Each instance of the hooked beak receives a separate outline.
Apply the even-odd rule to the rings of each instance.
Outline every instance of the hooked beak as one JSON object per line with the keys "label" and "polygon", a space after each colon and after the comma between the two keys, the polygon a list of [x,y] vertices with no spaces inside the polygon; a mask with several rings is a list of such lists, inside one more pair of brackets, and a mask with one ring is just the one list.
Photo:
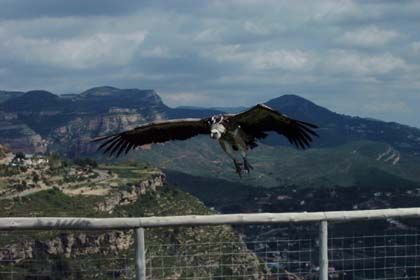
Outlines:
{"label": "hooked beak", "polygon": [[216,131],[212,131],[210,134],[210,137],[213,139],[219,139],[220,137],[220,133]]}

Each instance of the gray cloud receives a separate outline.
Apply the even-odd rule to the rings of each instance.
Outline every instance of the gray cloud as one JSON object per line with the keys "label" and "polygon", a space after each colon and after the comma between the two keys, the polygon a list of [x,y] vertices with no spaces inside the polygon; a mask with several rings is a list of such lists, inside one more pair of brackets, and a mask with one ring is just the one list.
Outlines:
{"label": "gray cloud", "polygon": [[416,125],[420,119],[415,109],[420,105],[419,89],[420,85],[420,35],[416,29],[420,16],[420,4],[416,1],[356,1],[344,0],[306,1],[252,0],[210,1],[82,1],[52,0],[26,1],[0,0],[0,83],[4,89],[26,90],[36,88],[44,88],[58,93],[77,92],[93,86],[108,85],[156,89],[170,105],[194,105],[227,106],[250,105],[287,93],[299,94],[339,112],[399,121]]}
{"label": "gray cloud", "polygon": [[22,19],[27,18],[50,17],[82,16],[103,15],[118,15],[123,16],[143,7],[142,1],[128,0],[121,1],[109,0],[92,0],[88,1],[80,0],[73,0],[69,1],[65,0],[39,0],[35,1],[29,0],[21,0],[17,1],[13,0],[0,0],[0,4],[2,8],[0,11],[0,18],[5,19]]}

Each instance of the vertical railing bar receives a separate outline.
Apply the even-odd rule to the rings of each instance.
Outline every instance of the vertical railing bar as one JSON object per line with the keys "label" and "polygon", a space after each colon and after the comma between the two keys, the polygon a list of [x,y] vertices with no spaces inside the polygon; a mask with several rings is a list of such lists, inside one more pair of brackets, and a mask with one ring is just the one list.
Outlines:
{"label": "vertical railing bar", "polygon": [[135,252],[136,258],[135,262],[136,274],[136,280],[146,280],[146,266],[145,247],[144,228],[140,227],[135,229]]}
{"label": "vertical railing bar", "polygon": [[328,227],[328,222],[326,221],[322,221],[320,222],[319,231],[319,262],[320,272],[319,279],[322,280],[328,280]]}

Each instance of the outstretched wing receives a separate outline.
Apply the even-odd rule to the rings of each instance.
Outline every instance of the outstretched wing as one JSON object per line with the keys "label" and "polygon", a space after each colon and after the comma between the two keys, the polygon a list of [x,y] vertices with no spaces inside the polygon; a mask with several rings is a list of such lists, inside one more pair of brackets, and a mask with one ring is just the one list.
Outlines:
{"label": "outstretched wing", "polygon": [[195,136],[199,134],[208,134],[210,130],[209,124],[206,119],[181,119],[177,120],[171,120],[149,123],[138,127],[131,130],[116,134],[95,139],[91,142],[97,142],[104,141],[98,148],[98,150],[102,150],[111,156],[115,153],[117,157],[123,152],[128,153],[130,150],[143,145],[155,143],[161,143],[173,140],[184,140]]}
{"label": "outstretched wing", "polygon": [[313,136],[318,136],[314,129],[318,126],[306,122],[295,120],[284,115],[263,104],[259,104],[248,110],[231,117],[231,120],[234,125],[239,125],[247,134],[260,139],[264,138],[267,136],[266,132],[273,131],[283,135],[288,139],[290,143],[296,145],[296,147],[304,149],[310,146]]}

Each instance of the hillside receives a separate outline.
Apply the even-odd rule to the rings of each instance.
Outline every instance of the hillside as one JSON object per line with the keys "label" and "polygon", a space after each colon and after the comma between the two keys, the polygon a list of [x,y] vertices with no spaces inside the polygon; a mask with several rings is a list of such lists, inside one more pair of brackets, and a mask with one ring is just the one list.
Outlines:
{"label": "hillside", "polygon": [[31,91],[0,100],[0,143],[7,144],[14,150],[32,153],[43,153],[47,151],[57,151],[71,157],[92,152],[92,147],[89,143],[90,139],[99,135],[111,133],[134,127],[142,123],[168,118],[185,117],[200,117],[209,115],[216,112],[211,110],[173,109],[166,106],[154,90],[124,89],[119,89],[112,87],[105,86],[90,89],[78,94],[59,96],[49,92],[40,90]]}
{"label": "hillside", "polygon": [[[122,89],[106,86],[89,89],[79,94],[71,94],[60,96],[41,90],[31,91],[24,93],[7,93],[8,98],[0,98],[0,143],[8,144],[14,149],[30,152],[59,151],[70,156],[74,156],[92,151],[92,147],[87,143],[90,138],[131,128],[145,122],[162,119],[194,117],[204,117],[221,112],[217,110],[201,108],[188,107],[170,108],[164,104],[159,96],[154,90]],[[419,154],[420,148],[420,130],[400,124],[348,116],[339,114],[317,105],[310,101],[295,95],[285,95],[268,101],[266,104],[292,117],[315,123],[320,127],[319,132],[321,136],[315,143],[315,147],[330,147],[354,141],[366,140],[384,142],[404,152],[415,156]],[[284,138],[276,137],[271,137],[264,142],[269,145],[285,144]]]}
{"label": "hillside", "polygon": [[5,158],[6,154],[9,153],[8,149],[2,145],[0,145],[0,160],[4,158]]}
{"label": "hillside", "polygon": [[[186,142],[177,142],[154,146],[149,149],[133,152],[120,160],[128,160],[143,161],[158,165],[162,168],[196,176],[218,179],[253,186],[271,187],[295,185],[301,187],[351,186],[356,184],[373,185],[414,185],[420,183],[420,160],[416,157],[405,153],[385,143],[368,141],[356,141],[329,148],[320,147],[301,151],[290,147],[261,145],[250,152],[249,159],[254,168],[251,173],[240,178],[234,172],[233,165],[230,158],[226,156],[216,143],[206,137],[199,137]],[[105,161],[115,161],[106,157],[101,157]]]}
{"label": "hillside", "polygon": [[4,91],[0,90],[0,103],[6,101],[8,99],[17,97],[24,94],[23,92],[13,91]]}
{"label": "hillside", "polygon": [[[182,191],[171,188],[165,184],[165,175],[157,169],[141,165],[130,164],[120,165],[97,165],[92,160],[77,160],[77,165],[62,161],[55,156],[48,158],[24,159],[1,166],[0,179],[0,212],[2,217],[20,216],[127,217],[136,217],[214,213],[196,198]],[[134,272],[133,231],[67,232],[42,231],[38,232],[7,234],[0,233],[0,276],[14,270],[14,279],[32,279],[31,277],[50,277],[54,279],[114,279],[130,279]],[[255,254],[249,251],[239,237],[229,226],[218,227],[184,227],[176,229],[151,229],[146,231],[147,257],[164,256],[169,267],[152,272],[153,277],[160,278],[187,277],[191,275],[206,277],[211,274],[218,274],[225,258],[220,253],[226,250],[237,255],[228,260],[234,263],[249,264],[245,266],[237,266],[237,271],[232,271],[233,275],[241,275],[246,271],[258,274],[263,268]],[[201,268],[183,269],[183,267],[192,267],[195,261],[188,257],[193,251],[202,252],[209,249],[204,248],[210,241],[218,254],[202,259],[210,265]],[[224,248],[225,242],[237,244],[235,248]],[[174,262],[181,263],[182,267],[171,267]],[[198,243],[193,247],[186,244]]]}
{"label": "hillside", "polygon": [[[387,184],[368,185],[360,183],[348,187],[338,186],[325,187],[301,186],[295,185],[272,188],[263,188],[246,185],[238,182],[232,183],[225,180],[190,175],[174,171],[165,171],[169,183],[186,192],[190,193],[203,201],[206,205],[224,213],[244,213],[267,212],[280,213],[284,212],[323,211],[334,211],[395,208],[414,207],[419,207],[420,184],[397,185]],[[347,231],[351,232],[356,229]]]}
{"label": "hillside", "polygon": [[[365,183],[369,181],[373,184],[384,182],[407,185],[418,182],[420,173],[418,157],[420,149],[420,130],[403,125],[337,114],[310,101],[295,95],[286,95],[265,102],[270,106],[292,117],[315,123],[320,127],[318,131],[321,136],[314,141],[313,149],[304,152],[293,149],[282,137],[271,135],[256,149],[250,152],[250,159],[256,168],[251,175],[240,180],[241,184],[269,187],[284,185],[323,186],[347,186],[357,183]],[[43,153],[54,151],[71,158],[89,155],[108,162],[111,160],[94,153],[96,147],[88,142],[97,135],[105,135],[132,128],[146,122],[163,119],[208,116],[220,112],[209,109],[197,108],[171,108],[165,105],[154,90],[122,89],[106,86],[89,89],[79,94],[60,96],[44,91],[31,91],[8,99],[0,104],[0,143],[6,144],[16,151]],[[219,145],[205,136],[185,141],[152,146],[150,149],[131,153],[126,159],[145,161],[162,168],[184,172],[191,175],[212,177],[237,182],[239,178],[233,173],[231,160],[224,155]]]}
{"label": "hillside", "polygon": [[[292,117],[303,120],[315,123],[320,127],[319,132],[320,136],[315,143],[315,147],[330,147],[355,141],[366,140],[386,143],[405,153],[415,156],[420,155],[420,129],[411,127],[393,122],[386,122],[364,118],[348,116],[339,114],[317,105],[310,101],[295,95],[286,95],[270,100],[266,104]],[[283,141],[275,140],[272,138],[266,142],[272,144],[283,143]]]}

